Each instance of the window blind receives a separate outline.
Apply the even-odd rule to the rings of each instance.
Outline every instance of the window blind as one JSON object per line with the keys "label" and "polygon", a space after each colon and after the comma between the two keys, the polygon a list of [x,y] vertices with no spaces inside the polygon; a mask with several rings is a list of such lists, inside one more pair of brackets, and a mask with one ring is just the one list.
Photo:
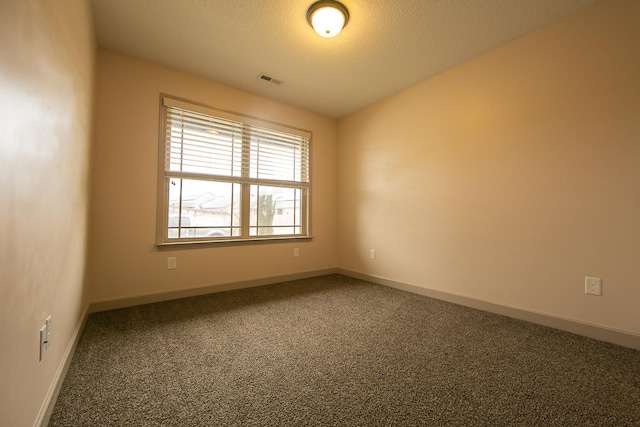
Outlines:
{"label": "window blind", "polygon": [[309,150],[310,138],[301,131],[290,128],[290,132],[284,132],[282,126],[271,126],[240,117],[234,119],[229,113],[203,112],[185,108],[176,100],[164,98],[167,109],[165,125],[165,170],[169,176],[182,176],[186,174],[205,175],[252,183],[278,185],[309,184]]}

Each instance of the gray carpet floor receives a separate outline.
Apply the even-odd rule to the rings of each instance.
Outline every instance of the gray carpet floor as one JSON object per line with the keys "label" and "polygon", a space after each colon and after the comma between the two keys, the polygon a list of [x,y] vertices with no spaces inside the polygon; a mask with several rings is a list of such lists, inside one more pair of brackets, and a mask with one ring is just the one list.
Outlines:
{"label": "gray carpet floor", "polygon": [[48,426],[289,426],[385,426],[389,425],[430,426],[640,426],[640,352],[533,324],[456,305],[338,275],[322,277],[92,314],[88,319]]}

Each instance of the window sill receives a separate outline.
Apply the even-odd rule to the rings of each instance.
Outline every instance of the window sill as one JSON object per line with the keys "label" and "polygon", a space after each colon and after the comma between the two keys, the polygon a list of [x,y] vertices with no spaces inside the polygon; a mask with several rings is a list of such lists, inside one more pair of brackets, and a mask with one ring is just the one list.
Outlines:
{"label": "window sill", "polygon": [[225,246],[248,245],[282,243],[297,241],[311,241],[314,236],[288,236],[286,237],[277,237],[255,238],[233,239],[200,240],[184,240],[173,242],[168,242],[156,243],[156,247],[160,250],[181,247],[208,246],[212,247],[217,246]]}

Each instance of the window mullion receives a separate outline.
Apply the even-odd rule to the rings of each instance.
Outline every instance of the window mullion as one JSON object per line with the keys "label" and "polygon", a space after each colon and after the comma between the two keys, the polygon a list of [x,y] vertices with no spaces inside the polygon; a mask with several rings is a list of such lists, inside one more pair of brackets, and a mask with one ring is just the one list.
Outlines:
{"label": "window mullion", "polygon": [[301,229],[301,233],[304,235],[308,235],[308,222],[309,224],[308,215],[308,197],[309,189],[305,187],[301,189],[301,215],[300,219],[301,223],[300,225]]}
{"label": "window mullion", "polygon": [[[183,189],[182,185],[183,181],[181,178],[179,181],[179,198],[178,221],[178,239],[182,237],[182,216]],[[184,169],[183,165],[184,163],[184,120],[181,120],[180,135],[180,171],[181,173]],[[184,116],[181,114],[181,118]]]}
{"label": "window mullion", "polygon": [[248,126],[242,126],[242,159],[241,174],[243,181],[241,188],[241,207],[240,211],[241,215],[241,237],[245,238],[249,236],[250,219],[251,209],[251,193],[250,195],[251,185],[247,182],[250,177],[251,151],[251,134]]}

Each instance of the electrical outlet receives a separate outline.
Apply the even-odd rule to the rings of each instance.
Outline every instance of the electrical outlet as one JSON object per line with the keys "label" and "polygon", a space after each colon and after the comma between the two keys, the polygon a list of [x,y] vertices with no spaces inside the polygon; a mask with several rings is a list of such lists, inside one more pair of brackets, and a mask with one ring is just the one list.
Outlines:
{"label": "electrical outlet", "polygon": [[294,248],[293,251],[293,257],[299,257],[299,248]]}
{"label": "electrical outlet", "polygon": [[370,252],[370,258],[371,260],[375,260],[376,258],[376,251],[373,249],[371,249]]}
{"label": "electrical outlet", "polygon": [[600,296],[602,295],[602,288],[601,279],[599,278],[589,277],[585,277],[585,293],[588,294]]}
{"label": "electrical outlet", "polygon": [[176,257],[168,257],[167,260],[167,268],[170,269],[176,269],[177,267],[177,262]]}

